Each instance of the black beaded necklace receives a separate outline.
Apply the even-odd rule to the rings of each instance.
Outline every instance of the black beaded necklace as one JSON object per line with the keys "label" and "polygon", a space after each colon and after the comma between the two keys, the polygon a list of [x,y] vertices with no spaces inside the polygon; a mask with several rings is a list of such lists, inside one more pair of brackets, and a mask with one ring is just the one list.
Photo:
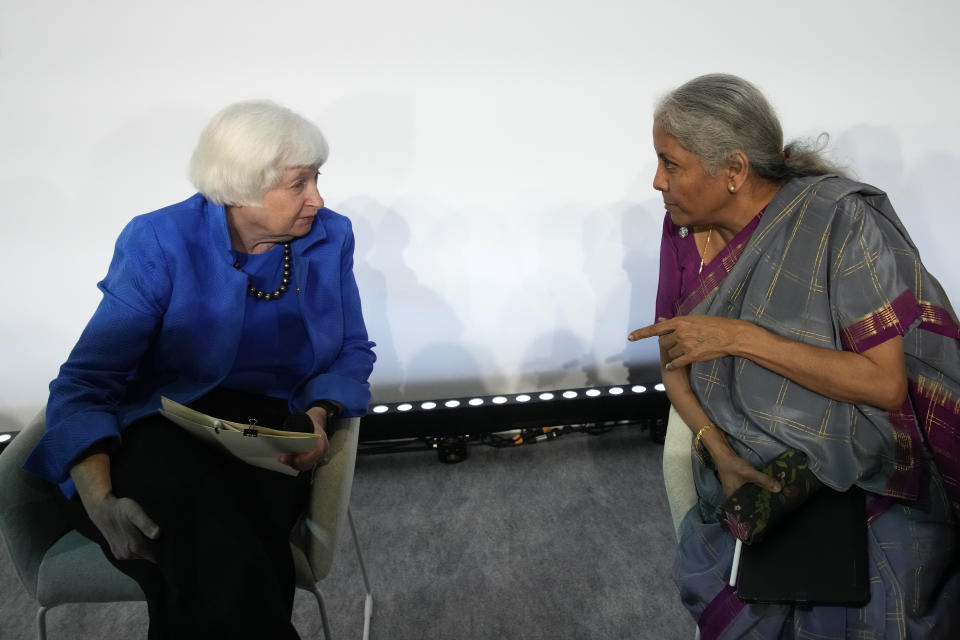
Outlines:
{"label": "black beaded necklace", "polygon": [[[277,289],[269,293],[255,287],[248,282],[247,293],[259,300],[269,301],[278,299],[286,292],[290,281],[290,276],[292,269],[291,254],[289,241],[283,244],[283,275],[281,284]],[[237,271],[242,271],[239,259],[232,264]]]}

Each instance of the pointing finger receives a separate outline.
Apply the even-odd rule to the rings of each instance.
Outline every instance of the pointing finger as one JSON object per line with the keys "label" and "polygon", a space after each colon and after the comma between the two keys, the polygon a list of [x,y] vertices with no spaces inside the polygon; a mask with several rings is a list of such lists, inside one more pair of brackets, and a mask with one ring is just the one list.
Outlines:
{"label": "pointing finger", "polygon": [[635,330],[628,335],[628,340],[634,341],[651,337],[664,335],[673,331],[672,325],[667,319],[660,319],[657,323]]}

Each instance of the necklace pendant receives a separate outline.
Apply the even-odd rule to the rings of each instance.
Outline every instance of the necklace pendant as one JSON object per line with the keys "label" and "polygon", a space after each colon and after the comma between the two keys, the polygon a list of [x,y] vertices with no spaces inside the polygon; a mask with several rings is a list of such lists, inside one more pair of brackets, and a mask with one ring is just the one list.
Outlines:
{"label": "necklace pendant", "polygon": [[685,226],[681,226],[679,229],[678,234],[680,238],[685,238],[688,236],[689,232],[688,228]]}

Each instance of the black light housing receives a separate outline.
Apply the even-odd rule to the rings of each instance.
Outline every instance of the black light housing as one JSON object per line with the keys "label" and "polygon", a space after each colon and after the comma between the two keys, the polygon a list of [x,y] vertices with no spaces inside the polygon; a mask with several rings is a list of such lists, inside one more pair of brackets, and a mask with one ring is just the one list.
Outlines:
{"label": "black light housing", "polygon": [[7,447],[18,432],[0,432],[0,453]]}
{"label": "black light housing", "polygon": [[621,421],[642,421],[667,417],[669,402],[661,383],[646,385],[620,385],[562,389],[524,393],[471,396],[409,402],[373,404],[361,423],[360,441],[371,441],[438,436],[460,436],[499,432],[513,429]]}

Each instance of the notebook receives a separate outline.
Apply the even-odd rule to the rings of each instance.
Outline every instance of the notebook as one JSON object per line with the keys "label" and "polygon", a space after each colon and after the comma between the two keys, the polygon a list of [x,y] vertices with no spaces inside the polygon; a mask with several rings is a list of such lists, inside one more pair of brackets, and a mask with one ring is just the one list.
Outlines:
{"label": "notebook", "polygon": [[861,606],[869,601],[869,574],[868,570],[865,495],[857,486],[843,493],[824,487],[811,495],[810,499],[757,542],[742,547],[736,593],[741,600],[751,603],[786,603],[811,606]]}

